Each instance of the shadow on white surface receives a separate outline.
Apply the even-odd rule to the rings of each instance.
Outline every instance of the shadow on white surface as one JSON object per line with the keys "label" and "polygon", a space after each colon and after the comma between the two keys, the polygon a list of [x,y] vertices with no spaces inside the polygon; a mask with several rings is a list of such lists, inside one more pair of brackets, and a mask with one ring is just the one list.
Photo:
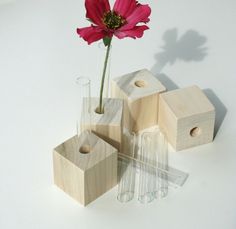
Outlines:
{"label": "shadow on white surface", "polygon": [[154,71],[153,73],[158,80],[166,87],[168,91],[172,90],[179,89],[179,86],[172,80],[166,75],[162,73],[160,74],[156,74]]}
{"label": "shadow on white surface", "polygon": [[181,60],[186,62],[195,61],[202,61],[206,57],[207,53],[207,48],[205,45],[207,38],[196,31],[192,30],[187,30],[182,36],[178,37],[178,31],[176,27],[172,29],[168,30],[164,33],[163,37],[164,45],[161,47],[163,51],[159,52],[160,53],[155,54],[156,64],[152,67],[151,71],[154,73],[160,73],[167,64],[173,65],[177,60]]}
{"label": "shadow on white surface", "polygon": [[206,95],[210,101],[211,101],[215,108],[216,115],[215,124],[214,136],[215,138],[222,124],[227,113],[227,109],[220,99],[217,96],[212,89],[211,89],[208,88],[203,90]]}
{"label": "shadow on white surface", "polygon": [[[168,91],[171,90],[179,89],[179,86],[175,82],[162,72],[162,71],[167,64],[173,65],[177,60],[181,60],[187,62],[195,61],[198,62],[203,61],[207,54],[207,48],[205,45],[207,41],[206,37],[193,30],[187,30],[183,35],[179,37],[177,27],[172,29],[168,30],[163,34],[163,38],[164,44],[162,47],[162,51],[156,54],[155,55],[156,62],[152,68],[151,71],[159,81],[165,85]],[[215,131],[214,135],[216,136],[227,113],[227,109],[222,102],[213,91],[213,90],[208,88],[203,90],[206,95],[212,103],[216,110]]]}

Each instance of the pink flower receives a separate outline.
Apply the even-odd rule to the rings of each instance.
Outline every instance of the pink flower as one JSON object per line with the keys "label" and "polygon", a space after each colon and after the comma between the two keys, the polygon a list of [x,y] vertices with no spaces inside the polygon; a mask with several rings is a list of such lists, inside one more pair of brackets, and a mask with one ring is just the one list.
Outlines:
{"label": "pink flower", "polygon": [[108,0],[85,0],[85,6],[87,11],[86,16],[88,20],[92,22],[91,26],[83,28],[78,28],[77,33],[86,41],[90,44],[106,37],[112,38],[114,34],[117,38],[121,39],[126,37],[130,37],[135,39],[142,37],[145,30],[150,29],[145,25],[139,25],[139,23],[145,23],[149,22],[149,17],[151,13],[151,8],[147,5],[143,5],[139,3],[135,0],[116,0],[112,11]]}

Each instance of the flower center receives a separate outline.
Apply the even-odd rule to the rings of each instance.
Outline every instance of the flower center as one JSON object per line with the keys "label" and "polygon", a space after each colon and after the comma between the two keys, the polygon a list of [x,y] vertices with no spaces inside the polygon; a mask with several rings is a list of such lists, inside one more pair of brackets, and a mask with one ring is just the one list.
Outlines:
{"label": "flower center", "polygon": [[103,22],[109,30],[110,29],[115,30],[119,28],[125,24],[126,22],[126,20],[120,15],[113,11],[110,11],[108,12],[104,15]]}

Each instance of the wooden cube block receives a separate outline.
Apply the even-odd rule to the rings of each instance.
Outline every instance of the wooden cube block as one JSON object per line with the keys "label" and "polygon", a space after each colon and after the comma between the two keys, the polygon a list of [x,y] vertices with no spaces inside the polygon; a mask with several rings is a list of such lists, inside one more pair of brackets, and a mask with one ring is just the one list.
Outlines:
{"label": "wooden cube block", "polygon": [[[54,149],[53,154],[54,180],[55,184],[80,203],[85,206],[97,198],[117,184],[117,150],[94,134],[85,134],[85,132],[78,137],[77,135],[66,141]],[[88,138],[90,143],[88,146]]]}
{"label": "wooden cube block", "polygon": [[168,140],[171,144],[176,150],[182,150],[191,147],[211,142],[213,140],[215,117],[215,109],[214,107],[202,91],[197,86],[193,86],[187,88],[175,90],[164,93],[160,95],[159,112],[159,126],[162,131],[166,133]]}
{"label": "wooden cube block", "polygon": [[[120,99],[104,98],[104,114],[99,114],[95,112],[95,111],[99,104],[99,98],[91,98],[91,128],[94,133],[107,142],[120,151],[121,147],[122,136],[123,126],[122,122],[123,112],[123,100]],[[88,129],[88,125],[90,121],[90,119],[87,111],[83,109],[82,111],[85,115],[84,123],[81,123],[81,129],[83,130]],[[85,98],[83,103],[86,103],[87,98]]]}
{"label": "wooden cube block", "polygon": [[150,71],[144,69],[113,79],[112,84],[112,94],[111,92],[113,98],[119,98],[124,99],[124,125],[128,130],[136,132],[152,126],[157,125],[158,121],[158,116],[159,94],[167,89],[152,75]]}

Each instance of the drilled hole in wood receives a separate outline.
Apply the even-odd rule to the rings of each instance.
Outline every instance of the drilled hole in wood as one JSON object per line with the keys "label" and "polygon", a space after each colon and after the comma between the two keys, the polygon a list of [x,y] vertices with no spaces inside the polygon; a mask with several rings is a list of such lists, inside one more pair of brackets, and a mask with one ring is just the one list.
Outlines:
{"label": "drilled hole in wood", "polygon": [[201,129],[199,127],[195,127],[190,130],[190,134],[192,137],[196,137],[200,135],[201,133]]}
{"label": "drilled hole in wood", "polygon": [[79,152],[83,154],[87,154],[91,152],[91,147],[88,145],[84,145],[80,147]]}
{"label": "drilled hole in wood", "polygon": [[102,112],[98,106],[95,110],[95,113],[100,114],[104,114],[104,109],[103,107]]}
{"label": "drilled hole in wood", "polygon": [[136,87],[142,88],[147,86],[147,83],[145,81],[141,80],[136,80],[138,81],[134,81],[136,82],[134,83]]}

